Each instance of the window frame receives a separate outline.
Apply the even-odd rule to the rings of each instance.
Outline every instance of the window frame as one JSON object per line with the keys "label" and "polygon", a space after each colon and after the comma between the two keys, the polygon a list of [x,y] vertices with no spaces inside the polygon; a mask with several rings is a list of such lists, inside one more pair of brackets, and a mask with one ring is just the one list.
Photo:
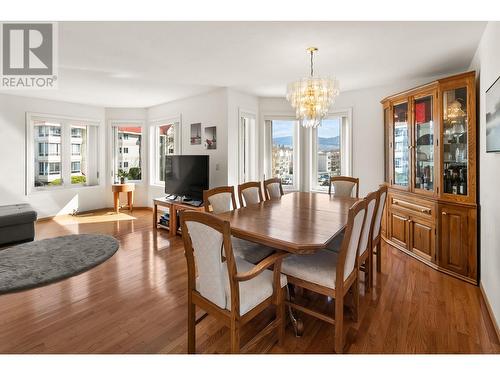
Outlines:
{"label": "window frame", "polygon": [[160,127],[171,124],[174,128],[174,151],[173,155],[182,155],[182,127],[181,115],[158,118],[149,121],[150,137],[150,143],[153,147],[150,147],[150,178],[150,185],[164,188],[165,182],[160,180],[160,176],[158,174],[158,170],[160,162],[159,158],[160,144],[159,140],[160,134],[159,135]]}
{"label": "window frame", "polygon": [[[25,195],[28,196],[33,194],[61,190],[85,188],[92,188],[101,185],[100,174],[100,165],[99,161],[100,149],[99,137],[101,129],[101,120],[94,118],[85,118],[62,115],[30,112],[26,112],[25,117],[25,154],[26,158],[25,167]],[[37,137],[53,135],[45,124],[44,134],[40,135],[39,131],[35,133],[35,121],[55,122],[60,124],[60,133],[55,135],[61,137],[61,142],[59,143],[60,159],[60,172],[63,184],[55,186],[34,186],[35,180],[35,163],[45,163],[45,161],[35,161],[35,153],[39,156],[39,152],[35,152],[35,134]],[[84,125],[88,127],[95,127],[95,161],[88,168],[95,177],[96,183],[91,185],[77,184],[71,184],[71,126]],[[44,175],[50,175],[50,162],[47,161],[46,169]],[[50,156],[49,147],[50,142],[47,142],[47,156]]]}
{"label": "window frame", "polygon": [[283,190],[287,192],[296,191],[300,191],[301,181],[301,173],[300,162],[301,158],[300,137],[300,132],[299,123],[293,115],[281,115],[277,114],[273,115],[270,114],[263,116],[264,124],[264,132],[265,138],[264,142],[265,148],[264,156],[265,158],[264,163],[265,179],[271,178],[273,177],[272,166],[272,126],[268,126],[268,121],[279,121],[294,121],[293,138],[293,153],[294,151],[293,166],[294,171],[293,176],[293,181],[292,185],[283,185]]}
{"label": "window frame", "polygon": [[[325,119],[336,117],[341,117],[340,130],[340,142],[341,164],[341,176],[352,176],[352,109],[342,109],[330,111]],[[310,176],[310,191],[315,192],[328,192],[328,186],[321,186],[317,185],[317,163],[318,143],[317,145],[318,128],[311,128],[311,142],[310,147],[311,151]]]}

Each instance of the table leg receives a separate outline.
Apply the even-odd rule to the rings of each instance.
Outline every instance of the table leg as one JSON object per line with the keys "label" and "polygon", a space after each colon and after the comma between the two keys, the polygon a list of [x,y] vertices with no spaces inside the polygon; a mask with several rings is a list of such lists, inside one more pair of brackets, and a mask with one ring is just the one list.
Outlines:
{"label": "table leg", "polygon": [[133,209],[133,205],[134,193],[133,191],[128,191],[130,192],[127,192],[128,203],[130,212],[132,213]]}
{"label": "table leg", "polygon": [[115,213],[119,213],[119,194],[118,192],[114,192],[114,207]]}
{"label": "table leg", "polygon": [[158,219],[157,216],[158,210],[157,205],[155,202],[153,205],[153,229],[157,229],[157,223]]}
{"label": "table leg", "polygon": [[172,204],[169,209],[170,214],[169,229],[169,237],[174,237],[176,236],[177,228],[177,211],[174,204]]}

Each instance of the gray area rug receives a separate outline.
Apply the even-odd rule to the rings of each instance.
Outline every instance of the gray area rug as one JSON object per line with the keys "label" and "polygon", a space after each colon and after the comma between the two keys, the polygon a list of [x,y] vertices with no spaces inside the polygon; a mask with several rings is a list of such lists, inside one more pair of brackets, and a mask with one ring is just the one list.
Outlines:
{"label": "gray area rug", "polygon": [[0,250],[0,294],[32,288],[69,277],[90,269],[110,258],[118,249],[119,245],[117,240],[111,236],[98,234],[81,234],[57,237],[23,244]]}

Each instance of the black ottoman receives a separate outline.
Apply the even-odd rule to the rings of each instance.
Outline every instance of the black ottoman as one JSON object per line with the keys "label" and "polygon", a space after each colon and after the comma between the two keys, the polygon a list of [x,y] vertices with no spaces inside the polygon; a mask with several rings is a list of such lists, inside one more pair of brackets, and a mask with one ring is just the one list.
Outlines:
{"label": "black ottoman", "polygon": [[31,241],[34,239],[34,223],[37,218],[37,214],[29,204],[18,204],[14,205],[0,206],[0,246],[9,243]]}

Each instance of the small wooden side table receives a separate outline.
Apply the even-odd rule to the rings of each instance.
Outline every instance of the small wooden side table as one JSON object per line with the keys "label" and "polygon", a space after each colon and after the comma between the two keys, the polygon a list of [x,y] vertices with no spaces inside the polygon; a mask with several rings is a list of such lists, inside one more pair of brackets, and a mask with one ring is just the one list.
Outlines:
{"label": "small wooden side table", "polygon": [[[185,210],[189,210],[204,211],[205,209],[203,205],[199,207],[187,204],[173,200],[169,200],[165,198],[154,198],[153,201],[153,229],[161,228],[169,230],[169,237],[174,237],[177,233],[177,225],[178,227],[177,216],[178,212]],[[169,209],[170,214],[169,219],[169,225],[168,227],[158,224],[158,206],[164,207]]]}
{"label": "small wooden side table", "polygon": [[119,213],[120,203],[119,199],[119,195],[122,191],[127,193],[128,206],[131,213],[133,210],[133,202],[134,196],[135,184],[131,183],[127,183],[125,184],[113,184],[112,187],[112,191],[114,195],[114,208],[116,213]]}

